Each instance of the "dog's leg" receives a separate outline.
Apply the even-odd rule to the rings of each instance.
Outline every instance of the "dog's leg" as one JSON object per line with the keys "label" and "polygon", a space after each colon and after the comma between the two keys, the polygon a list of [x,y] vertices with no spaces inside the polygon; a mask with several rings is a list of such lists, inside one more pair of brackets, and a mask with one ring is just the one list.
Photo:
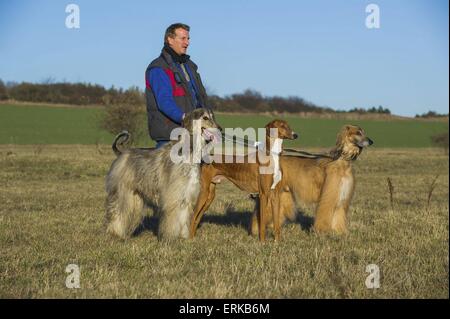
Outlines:
{"label": "dog's leg", "polygon": [[208,189],[206,184],[205,187],[202,186],[199,197],[196,204],[190,227],[190,231],[189,238],[195,237],[196,231],[201,220],[204,214],[211,204],[215,197],[215,190],[216,186],[215,183],[210,183]]}
{"label": "dog's leg", "polygon": [[249,235],[253,235],[254,236],[258,235],[259,231],[258,220],[258,216],[260,208],[260,200],[259,195],[251,198],[254,200],[255,206],[254,204],[254,209],[252,213],[249,228]]}
{"label": "dog's leg", "polygon": [[192,207],[183,207],[181,211],[181,220],[179,221],[181,225],[180,226],[180,237],[185,239],[189,238],[189,236],[191,217]]}
{"label": "dog's leg", "polygon": [[333,217],[332,224],[332,231],[337,234],[346,234],[347,232],[347,220],[345,208],[341,206],[342,207],[337,208]]}
{"label": "dog's leg", "polygon": [[[296,210],[294,201],[290,192],[283,191],[280,195],[279,204],[279,222],[281,228],[287,220],[291,221],[295,221],[296,215]],[[255,199],[255,207],[252,213],[251,218],[249,230],[249,235],[255,236],[259,234],[259,230],[258,217],[260,206],[260,202],[259,197]],[[266,219],[266,224],[269,229],[273,229],[274,223],[271,215],[269,214]]]}
{"label": "dog's leg", "polygon": [[338,206],[333,217],[332,224],[332,231],[338,234],[343,234],[347,233],[347,214],[354,190],[354,181],[353,177],[350,173],[349,175],[345,176],[341,179],[339,194],[339,199]]}
{"label": "dog's leg", "polygon": [[280,214],[279,212],[280,218],[280,224],[281,226],[285,223],[286,219],[292,222],[295,221],[296,217],[296,209],[292,193],[287,191],[281,191],[280,196]]}
{"label": "dog's leg", "polygon": [[335,214],[339,199],[340,187],[340,179],[338,176],[334,176],[334,174],[328,174],[324,182],[316,212],[314,226],[314,230],[317,232],[328,232],[332,231],[333,227],[333,219]]}
{"label": "dog's leg", "polygon": [[158,229],[158,240],[169,240],[179,238],[188,238],[189,236],[190,225],[195,201],[198,197],[198,190],[192,189],[193,185],[190,186],[182,185],[187,187],[184,192],[177,193],[182,186],[180,184],[173,182],[162,196],[161,199],[162,203],[161,208],[161,212]]}
{"label": "dog's leg", "polygon": [[268,201],[268,198],[266,193],[261,192],[261,186],[260,184],[259,201],[259,209],[257,217],[258,217],[258,228],[259,232],[258,233],[260,242],[261,241],[265,241],[266,229],[266,221]]}
{"label": "dog's leg", "polygon": [[272,179],[272,175],[259,173],[259,178],[259,184],[258,182],[260,201],[260,206],[258,218],[259,226],[259,237],[260,241],[265,241],[266,233],[266,228],[269,220],[269,216],[271,216],[273,207],[272,206],[271,189]]}
{"label": "dog's leg", "polygon": [[347,220],[346,213],[352,197],[354,188],[354,184],[353,177],[349,170],[346,169],[341,166],[334,167],[336,168],[330,167],[327,171],[316,213],[316,219],[314,223],[314,229],[319,232],[328,232],[332,231],[338,233],[342,233],[346,231],[347,227]]}
{"label": "dog's leg", "polygon": [[258,222],[259,234],[259,238],[261,242],[265,241],[266,231],[266,216],[268,216],[268,206],[270,206],[268,195],[260,193],[260,208],[258,214]]}
{"label": "dog's leg", "polygon": [[215,188],[216,186],[213,180],[217,172],[215,168],[211,165],[202,165],[201,170],[200,187],[200,191],[195,206],[190,225],[189,234],[189,238],[193,238],[195,236],[197,228],[200,222],[203,215],[209,207],[215,196]]}
{"label": "dog's leg", "polygon": [[249,230],[249,235],[255,236],[258,235],[259,230],[258,221],[258,216],[259,204],[257,208],[256,207],[252,214],[251,219]]}
{"label": "dog's leg", "polygon": [[280,207],[280,202],[279,193],[276,189],[271,192],[270,196],[271,200],[272,214],[274,233],[274,237],[275,241],[280,241],[281,239],[281,228]]}
{"label": "dog's leg", "polygon": [[113,194],[109,194],[106,201],[107,221],[107,232],[119,237],[125,239],[131,236],[143,219],[143,212],[144,204],[142,198],[137,194],[129,190],[122,190]]}
{"label": "dog's leg", "polygon": [[259,231],[259,235],[260,241],[265,241],[266,232],[266,228],[270,222],[274,222],[275,216],[273,215],[273,211],[276,207],[278,210],[278,200],[275,192],[278,192],[278,190],[272,190],[271,186],[273,182],[273,176],[270,174],[265,174],[259,173],[259,190],[260,198]]}
{"label": "dog's leg", "polygon": [[162,203],[161,212],[159,220],[158,229],[158,240],[170,240],[175,239],[181,237],[181,233],[183,220],[186,216],[184,215],[189,213],[186,206],[176,198],[172,198],[169,201],[163,198]]}

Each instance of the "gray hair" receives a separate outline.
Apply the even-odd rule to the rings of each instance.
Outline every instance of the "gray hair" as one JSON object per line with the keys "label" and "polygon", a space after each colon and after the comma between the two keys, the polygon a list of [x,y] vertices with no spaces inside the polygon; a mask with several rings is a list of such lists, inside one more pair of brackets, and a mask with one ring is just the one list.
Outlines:
{"label": "gray hair", "polygon": [[176,34],[175,35],[175,30],[180,28],[186,30],[186,31],[190,31],[190,27],[188,25],[181,23],[175,23],[171,25],[166,29],[164,37],[164,43],[167,44],[168,42],[167,40],[169,37],[174,38]]}

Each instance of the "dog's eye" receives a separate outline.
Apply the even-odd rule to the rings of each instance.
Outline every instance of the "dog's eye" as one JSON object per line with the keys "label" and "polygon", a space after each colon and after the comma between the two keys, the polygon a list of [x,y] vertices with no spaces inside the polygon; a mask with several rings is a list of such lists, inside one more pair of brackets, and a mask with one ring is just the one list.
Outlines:
{"label": "dog's eye", "polygon": [[209,118],[207,116],[203,116],[203,120],[209,120]]}
{"label": "dog's eye", "polygon": [[356,134],[360,136],[362,135],[362,132],[361,131],[357,131],[357,133]]}

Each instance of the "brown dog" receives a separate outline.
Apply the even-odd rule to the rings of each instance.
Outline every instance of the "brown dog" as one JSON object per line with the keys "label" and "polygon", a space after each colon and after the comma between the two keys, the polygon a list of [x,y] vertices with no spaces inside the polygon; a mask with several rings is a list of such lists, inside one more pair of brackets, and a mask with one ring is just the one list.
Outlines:
{"label": "brown dog", "polygon": [[[273,198],[272,194],[277,194],[277,192],[271,191],[274,179],[272,174],[260,174],[260,165],[266,165],[258,162],[250,164],[246,155],[243,163],[238,162],[234,154],[231,163],[225,162],[225,155],[223,155],[221,163],[203,164],[201,172],[201,188],[190,226],[190,238],[194,237],[199,223],[204,213],[209,207],[215,196],[215,191],[216,183],[220,181],[220,177],[225,177],[242,190],[251,193],[259,193],[263,204],[261,205],[262,213],[259,219],[260,223],[260,240],[265,241],[265,226],[266,224],[265,217],[271,210],[272,205],[278,208],[278,200]],[[270,134],[270,129],[275,127],[278,131],[277,139],[297,139],[297,134],[293,132],[286,121],[280,120],[275,120],[266,125],[266,155],[270,153],[271,146],[273,145],[275,140]],[[276,187],[281,184],[280,181]]]}
{"label": "brown dog", "polygon": [[[314,227],[315,232],[333,232],[338,234],[347,233],[347,214],[354,190],[354,177],[352,169],[352,162],[357,159],[364,147],[371,146],[373,142],[360,127],[352,125],[346,125],[341,130],[337,137],[336,145],[329,154],[329,158],[324,157],[315,159],[289,156],[280,156],[280,165],[283,172],[283,178],[279,185],[281,193],[278,197],[280,202],[279,210],[278,220],[270,220],[270,215],[266,221],[268,226],[273,222],[274,229],[287,219],[291,220],[295,219],[295,206],[294,201],[306,204],[317,204]],[[252,216],[251,229],[251,234],[258,234],[259,228],[256,208]]]}

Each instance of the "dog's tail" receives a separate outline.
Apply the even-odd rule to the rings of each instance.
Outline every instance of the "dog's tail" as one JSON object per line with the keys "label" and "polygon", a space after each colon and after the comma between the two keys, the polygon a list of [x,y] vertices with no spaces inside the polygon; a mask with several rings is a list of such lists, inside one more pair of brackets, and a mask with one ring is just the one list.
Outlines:
{"label": "dog's tail", "polygon": [[120,149],[118,149],[123,147],[123,144],[127,143],[130,137],[130,133],[128,131],[124,130],[116,136],[112,145],[112,148],[117,157],[118,156],[124,152]]}

